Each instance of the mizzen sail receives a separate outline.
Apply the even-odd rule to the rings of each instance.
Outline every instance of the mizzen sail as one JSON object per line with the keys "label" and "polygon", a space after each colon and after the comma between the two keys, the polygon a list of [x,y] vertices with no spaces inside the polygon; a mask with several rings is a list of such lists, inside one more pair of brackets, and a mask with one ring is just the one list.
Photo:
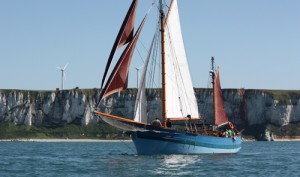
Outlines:
{"label": "mizzen sail", "polygon": [[222,96],[222,94],[220,80],[219,72],[219,68],[218,68],[215,75],[214,84],[214,98],[215,102],[214,106],[215,114],[215,125],[219,126],[220,125],[224,124],[224,123],[228,122],[228,118],[225,111],[224,104]]}

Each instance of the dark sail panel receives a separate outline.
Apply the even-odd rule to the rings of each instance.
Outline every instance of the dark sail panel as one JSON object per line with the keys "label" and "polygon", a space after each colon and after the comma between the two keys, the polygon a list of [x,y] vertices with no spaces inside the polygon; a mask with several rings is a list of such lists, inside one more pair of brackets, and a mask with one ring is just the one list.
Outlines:
{"label": "dark sail panel", "polygon": [[215,106],[215,123],[216,125],[220,125],[225,123],[228,122],[228,118],[225,111],[222,95],[220,80],[219,73],[219,68],[216,73],[214,84],[214,88]]}
{"label": "dark sail panel", "polygon": [[131,5],[123,22],[116,39],[108,59],[104,74],[102,79],[101,88],[102,89],[109,69],[114,55],[116,51],[119,47],[121,47],[127,43],[132,41],[133,39],[134,28],[134,24],[136,13],[136,8],[138,1],[139,0],[133,0],[132,4]]}
{"label": "dark sail panel", "polygon": [[100,98],[100,100],[107,96],[112,94],[123,90],[127,88],[128,76],[130,65],[131,59],[140,33],[146,18],[147,17],[145,17],[139,27],[132,41],[126,47],[120,58],[117,63],[113,70],[113,71],[108,80],[104,88],[101,93]]}
{"label": "dark sail panel", "polygon": [[131,42],[133,39],[134,29],[134,25],[136,13],[137,2],[139,1],[135,0],[134,0],[131,5],[124,20],[120,30],[119,32],[115,43],[117,43],[117,42],[119,38],[119,41],[117,47],[117,48],[121,47],[127,43]]}

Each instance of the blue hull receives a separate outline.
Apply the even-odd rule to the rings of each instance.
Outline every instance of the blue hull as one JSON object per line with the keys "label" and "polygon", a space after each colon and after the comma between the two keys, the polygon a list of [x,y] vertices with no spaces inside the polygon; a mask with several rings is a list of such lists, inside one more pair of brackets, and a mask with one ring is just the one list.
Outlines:
{"label": "blue hull", "polygon": [[175,131],[165,132],[157,131],[159,132],[153,131],[149,131],[143,132],[137,131],[132,133],[132,138],[138,154],[148,155],[155,154],[198,154],[221,153],[237,153],[241,148],[242,141],[241,140],[241,135],[237,136],[235,140],[231,138],[219,137],[204,135],[198,135]]}

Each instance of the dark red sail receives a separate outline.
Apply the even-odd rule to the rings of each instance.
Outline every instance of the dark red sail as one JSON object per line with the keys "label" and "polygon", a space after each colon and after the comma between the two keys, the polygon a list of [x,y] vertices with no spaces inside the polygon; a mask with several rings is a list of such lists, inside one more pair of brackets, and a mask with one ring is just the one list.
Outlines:
{"label": "dark red sail", "polygon": [[225,123],[228,122],[228,118],[225,111],[224,104],[222,96],[222,94],[220,81],[219,72],[219,68],[216,72],[214,83],[214,97],[215,103],[214,107],[215,113],[215,125],[217,125],[217,126]]}
{"label": "dark red sail", "polygon": [[146,17],[145,17],[139,27],[132,41],[126,47],[117,63],[112,72],[104,88],[101,93],[100,98],[100,100],[107,96],[112,94],[123,90],[127,88],[128,76],[130,65],[131,60],[134,50],[135,47],[138,40],[139,35],[144,24]]}
{"label": "dark red sail", "polygon": [[109,69],[114,55],[116,51],[119,47],[121,47],[127,43],[132,41],[133,40],[134,28],[134,24],[136,13],[136,8],[138,1],[139,0],[133,0],[133,1],[128,11],[120,29],[108,59],[104,74],[102,79],[101,88],[101,90],[106,79],[107,73]]}

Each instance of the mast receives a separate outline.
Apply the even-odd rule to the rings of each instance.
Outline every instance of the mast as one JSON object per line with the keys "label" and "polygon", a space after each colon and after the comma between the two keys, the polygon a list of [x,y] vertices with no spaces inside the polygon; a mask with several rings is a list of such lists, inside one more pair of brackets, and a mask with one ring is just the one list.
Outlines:
{"label": "mast", "polygon": [[214,57],[212,57],[211,60],[211,69],[210,74],[212,78],[212,82],[210,83],[212,83],[213,99],[213,123],[215,126],[216,122],[216,117],[215,102],[214,88],[215,86],[215,74],[214,61]]}
{"label": "mast", "polygon": [[163,127],[166,127],[166,91],[165,84],[166,86],[165,79],[165,51],[164,42],[165,44],[164,37],[164,21],[165,15],[163,11],[163,0],[160,0],[160,23],[161,27],[160,31],[161,35],[161,48],[162,66],[162,115],[163,121],[162,123]]}

